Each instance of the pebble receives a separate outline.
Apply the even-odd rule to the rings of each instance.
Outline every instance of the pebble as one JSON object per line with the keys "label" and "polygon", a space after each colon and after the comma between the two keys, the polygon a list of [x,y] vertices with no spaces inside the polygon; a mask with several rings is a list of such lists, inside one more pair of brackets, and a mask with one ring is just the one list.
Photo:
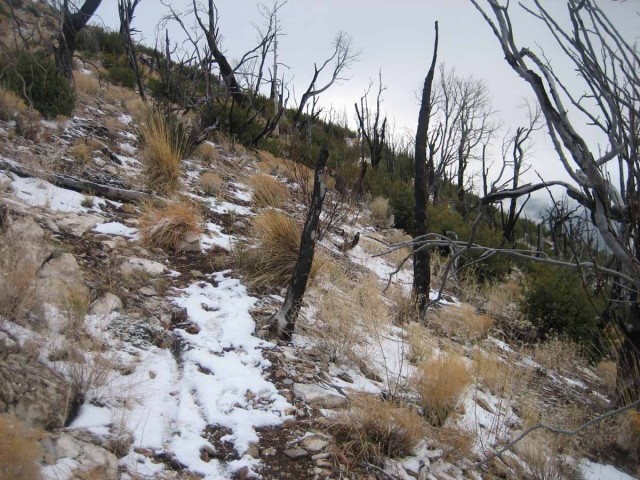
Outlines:
{"label": "pebble", "polygon": [[284,454],[288,457],[292,459],[297,459],[305,457],[309,455],[309,454],[306,450],[299,448],[292,448],[284,450]]}

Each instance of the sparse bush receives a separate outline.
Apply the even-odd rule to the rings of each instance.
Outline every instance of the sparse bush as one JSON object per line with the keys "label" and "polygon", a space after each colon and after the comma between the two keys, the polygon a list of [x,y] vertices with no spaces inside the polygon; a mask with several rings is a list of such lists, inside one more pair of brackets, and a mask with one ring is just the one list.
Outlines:
{"label": "sparse bush", "polygon": [[16,117],[16,128],[15,130],[16,134],[35,143],[39,143],[47,138],[48,132],[41,123],[42,119],[41,115],[35,110],[28,110]]}
{"label": "sparse bush", "polygon": [[88,313],[91,301],[88,291],[84,289],[71,289],[63,296],[62,303],[62,309],[67,319],[67,324],[65,327],[65,334],[70,338],[83,336],[84,332],[85,317]]}
{"label": "sparse bush", "polygon": [[119,65],[114,65],[107,69],[107,77],[108,81],[116,85],[121,86],[126,88],[135,89],[137,80],[135,74],[133,70],[127,66]]}
{"label": "sparse bush", "polygon": [[224,183],[221,177],[216,173],[209,171],[203,173],[200,177],[200,185],[201,189],[206,195],[211,196],[220,196],[223,190]]}
{"label": "sparse bush", "polygon": [[202,162],[205,166],[210,166],[216,162],[220,157],[218,150],[214,145],[208,142],[204,142],[197,146],[194,152],[194,157]]}
{"label": "sparse bush", "polygon": [[82,140],[76,140],[69,149],[69,153],[71,157],[81,164],[84,165],[88,164],[92,158],[92,152],[86,141]]}
{"label": "sparse bush", "polygon": [[267,207],[278,208],[284,207],[289,197],[289,192],[286,186],[273,177],[265,175],[256,175],[249,178],[249,183],[253,190],[252,200],[256,207],[261,208]]}
{"label": "sparse bush", "polygon": [[538,327],[540,335],[544,338],[555,335],[565,336],[571,340],[581,345],[586,349],[599,350],[600,325],[594,301],[585,290],[577,273],[562,268],[543,265],[532,267],[527,286],[521,304],[521,308],[531,323]]}
{"label": "sparse bush", "polygon": [[149,187],[164,194],[174,193],[180,187],[181,165],[182,160],[191,148],[191,139],[186,127],[173,117],[164,113],[159,107],[149,106],[144,109],[140,129],[144,143],[144,148],[143,152],[145,173]]}
{"label": "sparse bush", "polygon": [[142,241],[147,245],[173,251],[177,251],[185,237],[190,234],[199,234],[203,231],[201,226],[202,220],[200,214],[194,205],[186,202],[175,202],[159,208],[148,207],[140,221],[140,230]]}
{"label": "sparse bush", "polygon": [[576,343],[564,338],[554,336],[549,338],[545,341],[537,344],[533,347],[532,355],[534,360],[542,366],[549,369],[557,369],[563,367],[568,369],[577,366],[582,365],[586,363],[584,358],[581,354],[581,347]]}
{"label": "sparse bush", "polygon": [[544,432],[535,432],[516,444],[514,449],[519,458],[525,463],[525,469],[529,476],[532,480],[576,480],[582,478],[575,470],[575,468],[568,464],[560,454],[561,444],[559,440],[551,434]]}
{"label": "sparse bush", "polygon": [[71,116],[75,105],[75,95],[71,83],[58,74],[54,60],[42,54],[34,54],[26,52],[22,52],[13,57],[11,65],[6,65],[0,78],[3,84],[20,95],[46,118],[54,118],[59,115]]}
{"label": "sparse bush", "polygon": [[377,465],[382,465],[385,457],[400,458],[411,455],[423,436],[424,432],[423,424],[420,417],[414,410],[400,406],[395,402],[384,400],[372,395],[358,395],[353,397],[350,408],[331,417],[327,420],[329,432],[334,436],[340,447],[340,451],[353,458],[355,463],[368,462]]}
{"label": "sparse bush", "polygon": [[371,222],[375,226],[385,228],[389,226],[391,222],[391,218],[392,214],[388,199],[381,196],[377,196],[371,201],[369,205]]}
{"label": "sparse bush", "polygon": [[480,314],[472,307],[468,305],[460,306],[448,306],[437,310],[427,318],[430,326],[434,326],[437,330],[449,336],[453,336],[468,339],[470,338],[475,339],[482,338],[487,335],[493,324],[493,320],[487,314]]}
{"label": "sparse bush", "polygon": [[436,357],[430,359],[420,365],[414,379],[414,383],[425,416],[434,426],[441,426],[460,401],[471,379],[463,358],[456,355],[444,353]]}
{"label": "sparse bush", "polygon": [[[252,287],[266,291],[287,286],[295,268],[299,252],[299,245],[301,234],[301,227],[290,217],[283,213],[271,210],[267,210],[254,217],[252,224],[252,232],[258,243],[255,247],[237,246],[233,254],[239,267]],[[316,254],[310,273],[309,280],[314,278],[321,266]]]}
{"label": "sparse bush", "polygon": [[407,335],[407,339],[409,346],[408,360],[413,365],[420,365],[429,360],[433,355],[433,353],[436,349],[436,344],[425,327],[419,323],[411,323],[406,327]]}
{"label": "sparse bush", "polygon": [[395,322],[400,325],[412,322],[418,321],[420,317],[419,312],[414,297],[410,294],[406,293],[402,288],[396,288],[390,292],[391,308],[391,313]]}
{"label": "sparse bush", "polygon": [[40,455],[40,446],[38,442],[40,438],[40,433],[29,428],[12,415],[2,414],[0,417],[0,478],[8,480],[38,480],[41,478],[40,467],[38,463]]}

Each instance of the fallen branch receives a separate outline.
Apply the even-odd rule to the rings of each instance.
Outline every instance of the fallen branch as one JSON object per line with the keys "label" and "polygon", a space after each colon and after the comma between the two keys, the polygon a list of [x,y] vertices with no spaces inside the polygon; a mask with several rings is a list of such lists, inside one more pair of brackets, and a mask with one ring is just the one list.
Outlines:
{"label": "fallen branch", "polygon": [[469,466],[465,470],[475,469],[500,456],[534,431],[540,429],[544,429],[557,434],[573,436],[589,427],[606,419],[611,418],[640,405],[640,399],[625,406],[599,416],[585,423],[573,430],[567,430],[551,426],[540,422],[527,429],[499,450],[489,455],[484,459]]}
{"label": "fallen branch", "polygon": [[109,186],[67,175],[47,172],[23,165],[15,161],[6,158],[0,157],[0,169],[6,170],[22,177],[31,177],[43,179],[55,185],[83,193],[94,195],[109,199],[118,201],[137,202],[155,200],[164,200],[153,194]]}

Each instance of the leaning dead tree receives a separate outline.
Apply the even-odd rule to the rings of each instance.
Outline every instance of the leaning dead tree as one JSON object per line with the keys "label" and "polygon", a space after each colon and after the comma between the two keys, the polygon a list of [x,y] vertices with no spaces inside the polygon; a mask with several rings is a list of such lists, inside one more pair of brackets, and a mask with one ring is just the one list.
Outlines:
{"label": "leaning dead tree", "polygon": [[140,97],[144,100],[146,99],[144,83],[140,70],[134,40],[133,42],[131,25],[134,16],[135,10],[142,0],[118,0],[118,9],[120,21],[120,34],[124,42],[128,63],[131,69],[135,73],[137,85]]}
{"label": "leaning dead tree", "polygon": [[[540,106],[561,167],[573,179],[572,183],[557,181],[544,181],[492,193],[482,200],[486,203],[518,197],[555,185],[561,187],[568,196],[587,209],[594,225],[613,258],[613,267],[608,269],[614,284],[611,295],[616,299],[616,307],[607,313],[624,335],[623,358],[619,363],[619,385],[623,390],[640,391],[637,375],[632,375],[632,364],[637,365],[640,358],[640,308],[637,300],[640,287],[640,156],[640,79],[639,74],[640,56],[635,46],[630,43],[593,0],[567,0],[567,22],[555,19],[539,0],[522,5],[523,9],[541,22],[564,54],[563,61],[569,62],[582,82],[581,90],[573,87],[555,71],[545,55],[517,46],[508,3],[495,0],[471,0],[495,35],[509,66],[529,85]],[[595,136],[602,144],[597,150],[591,141]],[[609,179],[617,176],[618,189]]]}
{"label": "leaning dead tree", "polygon": [[[437,58],[438,40],[438,22],[435,21],[435,38],[432,62],[424,83],[418,119],[415,142],[414,177],[415,220],[414,231],[414,239],[424,236],[427,232],[427,146],[429,123],[433,107],[432,100],[432,88]],[[413,252],[413,265],[414,269],[413,292],[420,314],[425,315],[429,299],[431,270],[430,265],[430,252],[426,249],[421,249],[416,245]]]}
{"label": "leaning dead tree", "polygon": [[272,332],[282,339],[289,341],[293,333],[304,295],[313,262],[317,233],[324,200],[327,191],[324,179],[325,169],[329,154],[326,149],[321,149],[315,168],[313,193],[306,220],[304,225],[300,242],[300,249],[294,272],[289,285],[283,306],[272,318]]}
{"label": "leaning dead tree", "polygon": [[77,35],[86,25],[101,3],[101,0],[85,0],[80,8],[76,8],[71,0],[64,0],[58,5],[62,18],[60,32],[57,39],[57,45],[55,48],[55,55],[57,68],[59,73],[68,79],[72,79],[72,66],[76,45]]}
{"label": "leaning dead tree", "polygon": [[[345,79],[341,76],[351,65],[357,57],[357,54],[352,51],[351,38],[344,32],[339,32],[336,37],[333,43],[333,54],[323,62],[319,67],[317,63],[314,63],[314,73],[307,89],[303,94],[298,105],[294,119],[294,124],[301,126],[300,117],[304,113],[308,101],[318,96],[330,88],[336,82]],[[331,68],[330,78],[322,85],[318,84],[320,76],[327,67]]]}

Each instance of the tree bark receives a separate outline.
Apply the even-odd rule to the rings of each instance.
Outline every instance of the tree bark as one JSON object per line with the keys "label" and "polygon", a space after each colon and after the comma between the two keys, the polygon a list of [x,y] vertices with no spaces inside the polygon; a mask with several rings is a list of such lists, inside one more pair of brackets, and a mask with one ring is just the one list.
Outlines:
{"label": "tree bark", "polygon": [[75,13],[71,14],[68,0],[65,0],[62,14],[64,15],[62,29],[58,38],[58,45],[55,49],[55,56],[58,73],[70,80],[72,77],[72,62],[75,51],[77,34],[84,28],[101,3],[101,0],[85,0],[81,8]]}
{"label": "tree bark", "polygon": [[[435,34],[434,51],[431,66],[425,79],[416,133],[415,157],[414,166],[414,184],[415,214],[414,239],[427,234],[427,138],[432,105],[431,97],[434,74],[437,59],[438,37],[438,22],[435,21]],[[429,298],[430,284],[430,251],[414,245],[413,267],[414,265],[413,293],[421,316],[425,314]]]}
{"label": "tree bark", "polygon": [[125,45],[129,66],[135,73],[139,94],[144,102],[146,99],[144,83],[140,70],[134,43],[131,34],[131,23],[136,8],[141,0],[134,0],[132,4],[130,0],[119,0],[118,5],[120,20],[120,34]]}
{"label": "tree bark", "polygon": [[313,195],[303,230],[300,243],[300,250],[294,273],[290,282],[285,300],[282,307],[272,318],[272,331],[283,340],[290,341],[295,328],[295,324],[299,313],[306,288],[313,261],[316,241],[316,234],[326,192],[326,186],[324,180],[324,172],[329,154],[327,150],[323,148],[320,153],[315,167]]}

